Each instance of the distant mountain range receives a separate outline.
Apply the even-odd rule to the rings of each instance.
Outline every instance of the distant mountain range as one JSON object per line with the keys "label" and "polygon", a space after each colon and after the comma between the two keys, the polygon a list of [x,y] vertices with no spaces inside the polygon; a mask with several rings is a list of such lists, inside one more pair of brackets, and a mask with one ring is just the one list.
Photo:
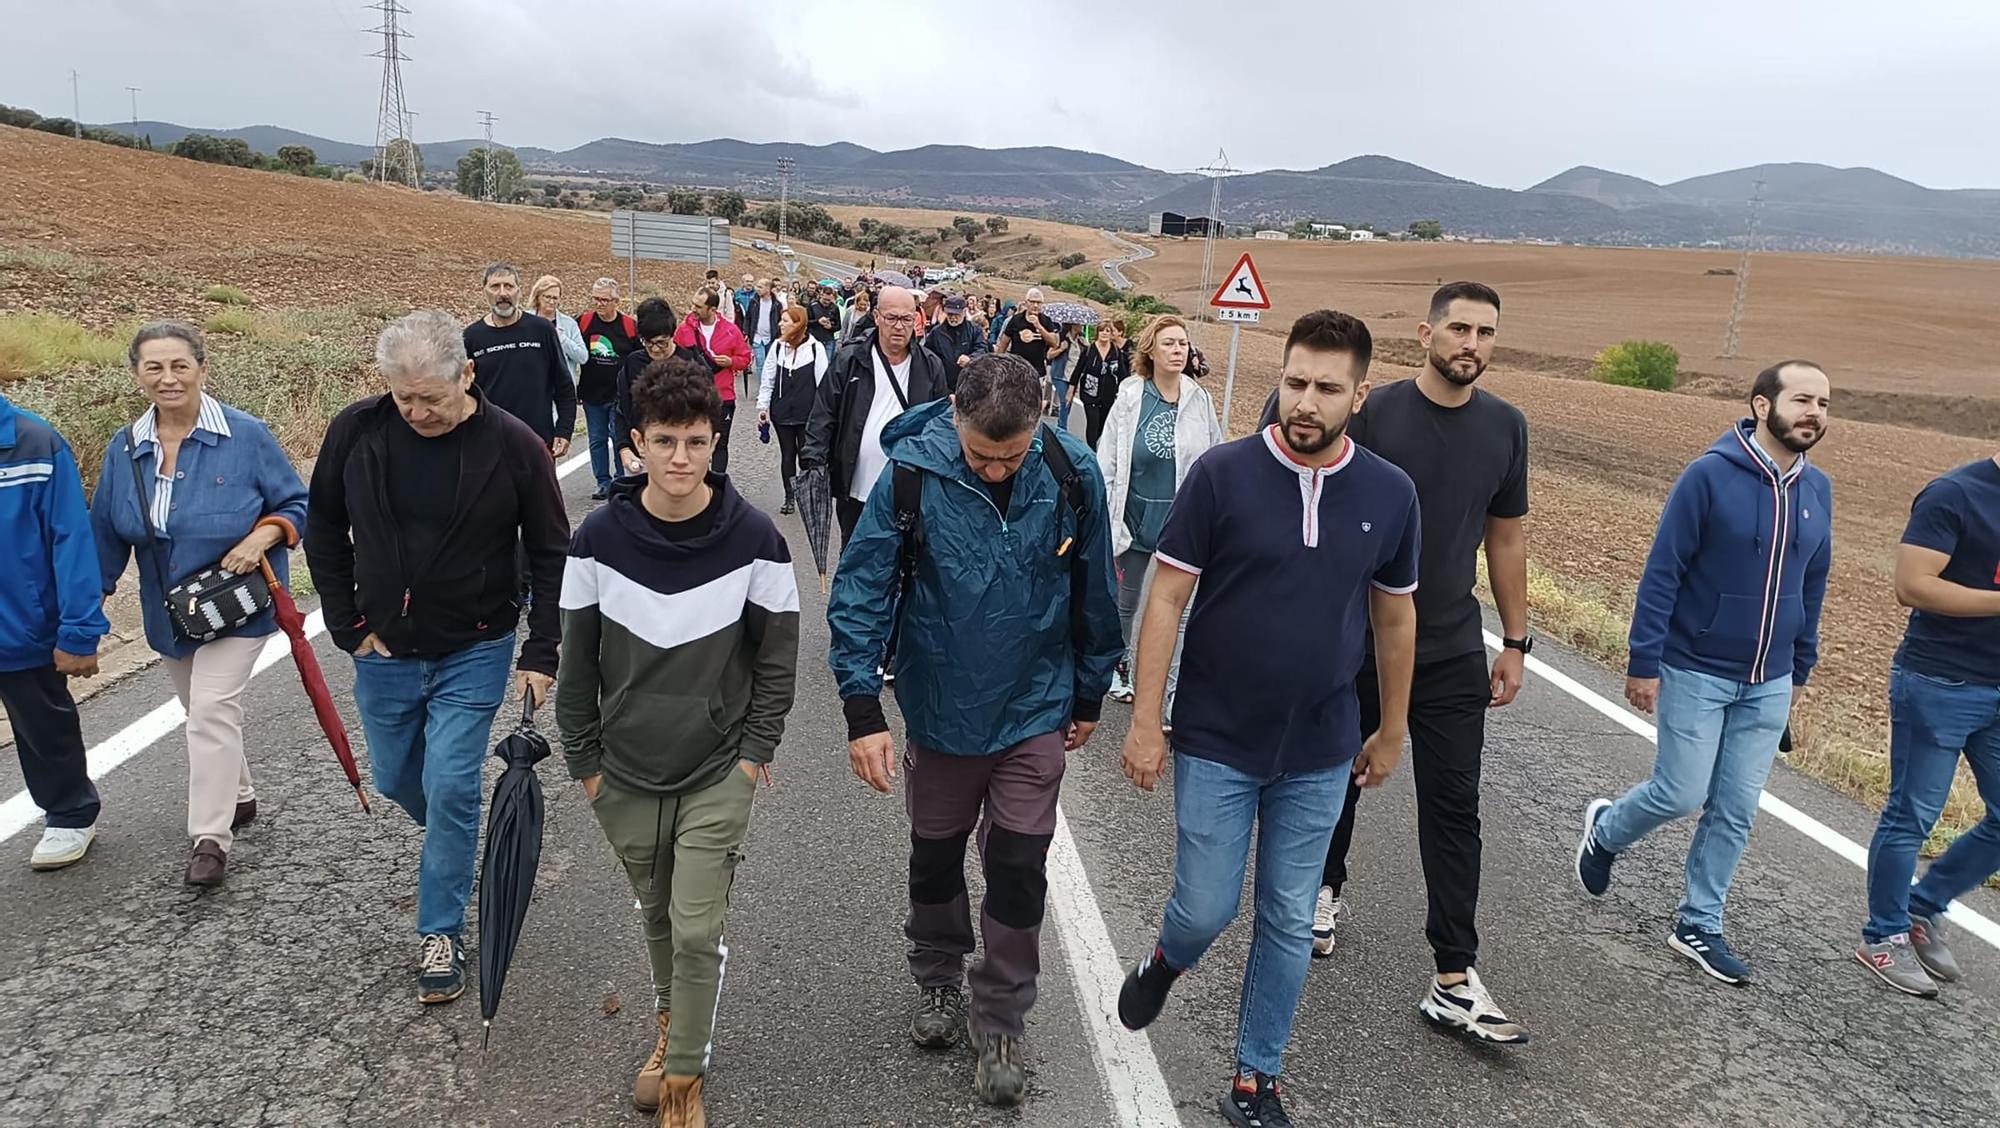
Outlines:
{"label": "distant mountain range", "polygon": [[[1394,231],[1420,219],[1438,219],[1447,232],[1472,237],[1550,240],[1583,244],[1741,245],[1752,191],[1763,181],[1758,243],[1776,249],[2000,257],[2000,189],[1930,189],[1873,169],[1795,163],[1762,165],[1662,184],[1600,168],[1577,166],[1524,191],[1489,187],[1384,156],[1367,154],[1314,170],[1271,170],[1232,177],[1222,185],[1222,218],[1229,223],[1282,226],[1301,219],[1319,219]],[[1202,176],[1159,171],[1095,153],[1049,147],[989,149],[944,144],[884,153],[854,144],[751,143],[728,138],[680,145],[605,137],[565,151],[519,146],[515,151],[529,171],[741,190],[756,196],[775,195],[777,158],[793,160],[792,194],[801,199],[1006,211],[1139,229],[1150,212],[1206,213],[1212,185]],[[270,126],[201,130],[163,122],[139,122],[138,131],[163,148],[191,131],[241,138],[261,153],[289,144],[309,145],[326,164],[358,164],[374,149]],[[480,140],[458,139],[421,144],[427,168],[447,169]],[[129,121],[104,127],[130,131]]]}

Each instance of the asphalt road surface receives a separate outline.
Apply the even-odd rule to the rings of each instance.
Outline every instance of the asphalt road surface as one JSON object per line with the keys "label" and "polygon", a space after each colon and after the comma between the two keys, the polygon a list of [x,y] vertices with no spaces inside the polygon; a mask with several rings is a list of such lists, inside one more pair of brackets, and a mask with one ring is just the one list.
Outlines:
{"label": "asphalt road surface", "polygon": [[[254,679],[246,699],[262,816],[239,837],[226,886],[201,894],[183,887],[185,770],[178,729],[145,747],[101,780],[106,809],[91,856],[66,872],[32,874],[25,863],[39,825],[8,829],[0,878],[0,1125],[638,1125],[628,1082],[653,1041],[646,967],[633,901],[577,789],[554,760],[542,767],[549,814],[540,880],[491,1045],[482,1053],[476,988],[452,1005],[425,1009],[414,1002],[414,890],[420,833],[387,801],[361,815],[324,746],[286,662]],[[1536,1040],[1519,1050],[1475,1047],[1427,1028],[1415,1010],[1430,971],[1408,766],[1362,808],[1339,952],[1312,967],[1284,1080],[1301,1125],[1773,1125],[1988,1124],[2000,1095],[1993,1064],[2000,1019],[2000,952],[1960,929],[1955,936],[1971,980],[1930,1003],[1891,995],[1848,959],[1862,915],[1862,870],[1768,813],[1759,819],[1731,905],[1731,937],[1757,968],[1756,985],[1736,990],[1705,978],[1664,946],[1690,826],[1670,827],[1619,864],[1611,895],[1594,903],[1577,890],[1570,869],[1582,804],[1643,776],[1651,745],[1543,678],[1533,678],[1516,705],[1494,715],[1485,763],[1484,978]],[[1031,1094],[1018,1111],[988,1110],[971,1093],[971,1054],[928,1055],[908,1043],[901,925],[907,836],[899,798],[875,796],[849,774],[815,570],[796,520],[785,518],[805,595],[800,692],[777,763],[779,787],[761,794],[729,921],[730,956],[707,1100],[716,1126],[1209,1125],[1228,1072],[1249,923],[1234,924],[1145,1037],[1117,1031],[1103,1017],[1121,967],[1149,947],[1168,886],[1174,842],[1170,794],[1138,794],[1116,766],[1128,711],[1112,704],[1093,743],[1073,756],[1062,802],[1069,834],[1056,845],[1041,997],[1028,1036]],[[86,740],[100,748],[172,696],[157,666],[86,703]],[[1771,791],[1851,841],[1866,842],[1872,815],[1781,768]],[[776,452],[740,425],[733,439],[740,484],[756,504],[777,508]],[[1615,694],[1615,678],[1565,653],[1544,654],[1594,692]],[[321,637],[320,657],[344,702],[352,666]],[[589,508],[587,472],[563,480],[574,515]],[[14,756],[0,765],[0,797],[21,789]],[[1984,892],[1970,906],[1992,919],[2000,903]]]}
{"label": "asphalt road surface", "polygon": [[1124,239],[1114,232],[1106,229],[1099,232],[1107,239],[1123,248],[1127,253],[1121,257],[1103,261],[1102,268],[1108,279],[1115,288],[1121,290],[1130,289],[1132,284],[1122,272],[1122,267],[1131,263],[1154,257],[1155,251]]}

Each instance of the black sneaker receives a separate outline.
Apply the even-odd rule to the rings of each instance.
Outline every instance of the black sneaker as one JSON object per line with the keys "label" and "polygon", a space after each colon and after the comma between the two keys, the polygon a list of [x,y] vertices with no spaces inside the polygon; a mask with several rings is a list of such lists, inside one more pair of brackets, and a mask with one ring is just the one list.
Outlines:
{"label": "black sneaker", "polygon": [[427,1005],[449,1002],[461,996],[465,987],[465,949],[459,937],[431,933],[423,937],[418,980],[418,1001]]}
{"label": "black sneaker", "polygon": [[1284,1109],[1281,1100],[1281,1089],[1276,1077],[1251,1072],[1239,1074],[1230,1089],[1220,1100],[1220,1110],[1226,1119],[1240,1128],[1293,1128],[1293,1122]]}
{"label": "black sneaker", "polygon": [[780,515],[793,515],[796,511],[796,505],[795,500],[791,497],[787,497],[780,507],[779,512]]}
{"label": "black sneaker", "polygon": [[964,1026],[965,1004],[961,988],[954,986],[921,988],[911,1019],[911,1036],[914,1043],[922,1048],[940,1050],[952,1048],[959,1043]]}
{"label": "black sneaker", "polygon": [[1699,929],[1677,920],[1667,940],[1669,947],[1694,962],[1705,972],[1717,980],[1740,987],[1750,981],[1750,967],[1736,956],[1720,934]]}
{"label": "black sneaker", "polygon": [[590,500],[597,501],[603,501],[608,499],[608,487],[603,486],[599,486],[590,494]]}
{"label": "black sneaker", "polygon": [[1583,889],[1592,896],[1602,896],[1609,889],[1612,865],[1617,855],[1599,845],[1595,839],[1595,827],[1605,811],[1613,805],[1609,800],[1598,798],[1588,804],[1584,816],[1584,829],[1576,855],[1576,874]]}
{"label": "black sneaker", "polygon": [[1011,1035],[975,1032],[973,1038],[978,1050],[978,1061],[975,1078],[975,1088],[982,1100],[997,1107],[1010,1107],[1019,1103],[1025,1091],[1025,1068],[1021,1057],[1019,1039]]}
{"label": "black sneaker", "polygon": [[1156,1020],[1163,1007],[1170,989],[1182,972],[1168,966],[1161,950],[1156,946],[1155,951],[1132,969],[1126,978],[1119,994],[1118,1013],[1120,1021],[1127,1029],[1135,1031],[1143,1030]]}

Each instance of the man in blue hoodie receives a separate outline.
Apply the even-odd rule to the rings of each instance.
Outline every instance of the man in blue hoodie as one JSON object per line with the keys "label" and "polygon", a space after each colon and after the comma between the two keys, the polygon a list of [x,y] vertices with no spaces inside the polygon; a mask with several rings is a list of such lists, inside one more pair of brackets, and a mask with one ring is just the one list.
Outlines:
{"label": "man in blue hoodie", "polygon": [[0,397],[0,538],[10,549],[0,555],[0,701],[13,732],[25,785],[36,805],[45,812],[45,831],[30,859],[37,870],[59,869],[81,859],[93,840],[101,800],[89,776],[78,713],[66,679],[96,675],[98,640],[110,630],[102,609],[96,552],[78,466],[66,441],[48,422]]}
{"label": "man in blue hoodie", "polygon": [[885,649],[895,633],[895,691],[907,727],[905,805],[911,824],[909,964],[919,990],[910,1036],[921,1047],[944,1050],[959,1042],[966,958],[976,946],[963,866],[968,838],[978,828],[986,890],[980,919],[985,958],[971,969],[971,1035],[979,1051],[975,1088],[989,1104],[1015,1105],[1026,1088],[1019,1043],[1037,993],[1048,849],[1053,837],[1066,754],[1089,741],[1122,648],[1103,477],[1087,445],[1041,424],[1041,376],[1021,358],[988,354],[961,369],[954,399],[912,407],[882,428],[881,443],[891,466],[876,482],[845,548],[829,602],[830,660],[846,710],[853,771],[874,789],[889,794],[899,758],[879,701]]}
{"label": "man in blue hoodie", "polygon": [[1576,863],[1579,880],[1592,896],[1605,893],[1615,857],[1668,821],[1702,812],[1686,861],[1686,894],[1666,943],[1722,983],[1745,984],[1751,972],[1722,937],[1722,909],[1794,699],[1817,661],[1818,626],[1831,557],[1831,482],[1805,456],[1826,432],[1830,398],[1829,378],[1815,363],[1792,359],[1759,373],[1751,394],[1752,417],[1741,421],[1684,471],[1668,498],[1639,587],[1629,640],[1627,699],[1642,712],[1658,714],[1658,751],[1652,776],[1615,802],[1598,798],[1587,806]]}

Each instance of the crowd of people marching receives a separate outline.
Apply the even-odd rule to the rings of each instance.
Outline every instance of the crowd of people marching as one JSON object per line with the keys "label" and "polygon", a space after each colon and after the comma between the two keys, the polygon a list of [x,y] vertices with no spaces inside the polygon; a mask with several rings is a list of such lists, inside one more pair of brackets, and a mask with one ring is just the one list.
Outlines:
{"label": "crowd of people marching", "polygon": [[[1129,344],[1115,320],[1088,334],[1053,321],[1032,289],[1021,303],[895,285],[708,278],[680,311],[654,297],[627,311],[617,282],[598,278],[580,315],[565,313],[562,283],[497,263],[483,273],[487,313],[469,326],[440,311],[414,312],[383,329],[374,356],[385,391],[339,412],[304,482],[263,423],[211,396],[203,335],[172,320],[140,328],[126,358],[149,407],[109,442],[90,503],[68,446],[47,422],[0,399],[0,689],[28,788],[47,819],[31,865],[56,870],[85,857],[100,816],[68,679],[95,674],[103,604],[135,558],[145,629],[187,711],[189,884],[222,883],[234,838],[257,814],[241,699],[274,615],[230,577],[286,578],[287,548],[302,543],[333,642],[349,655],[374,785],[425,828],[416,902],[418,1000],[445,1003],[465,990],[464,928],[481,817],[480,771],[495,714],[510,695],[552,700],[564,754],[638,899],[657,1001],[657,1042],[634,1079],[633,1100],[667,1126],[701,1125],[733,871],[795,699],[801,597],[785,535],[728,475],[740,397],[776,450],[788,517],[798,484],[823,474],[843,540],[826,615],[853,773],[886,794],[900,773],[909,828],[910,1037],[928,1049],[975,1044],[977,1093],[998,1106],[1023,1099],[1025,1018],[1037,997],[1049,849],[1067,756],[1090,742],[1108,698],[1132,706],[1121,768],[1144,791],[1171,777],[1177,829],[1173,882],[1150,953],[1124,981],[1119,1018],[1142,1030],[1235,915],[1255,844],[1254,927],[1224,1116],[1237,1125],[1289,1125],[1277,1077],[1311,959],[1334,954],[1360,796],[1392,775],[1410,742],[1434,971],[1418,1004],[1429,1021],[1492,1044],[1529,1041],[1479,976],[1480,777],[1487,713],[1516,699],[1532,645],[1527,602],[1528,425],[1518,410],[1479,385],[1499,332],[1501,296],[1473,281],[1440,287],[1416,336],[1426,358],[1415,380],[1371,385],[1369,327],[1331,309],[1295,321],[1257,431],[1228,441],[1184,321],[1154,316]],[[1674,484],[1636,594],[1626,697],[1660,722],[1652,777],[1585,810],[1574,870],[1585,891],[1604,894],[1617,861],[1670,819],[1700,815],[1667,945],[1718,981],[1747,983],[1749,964],[1724,938],[1723,907],[1794,698],[1813,670],[1832,545],[1832,485],[1806,454],[1826,433],[1832,392],[1822,367],[1790,359],[1755,377],[1748,413]],[[2000,864],[2000,461],[1948,472],[1917,497],[1896,563],[1896,596],[1913,611],[1891,676],[1892,788],[1872,844],[1858,962],[1897,990],[1928,996],[1959,976],[1942,915]],[[1990,811],[1912,886],[1918,849],[1939,817],[1960,754],[1970,758]],[[555,473],[581,406],[597,505],[572,529]],[[1473,585],[1483,553],[1505,642],[1489,664]],[[986,890],[975,918],[964,869],[975,831]],[[891,685],[901,707],[901,748],[880,700]]]}

